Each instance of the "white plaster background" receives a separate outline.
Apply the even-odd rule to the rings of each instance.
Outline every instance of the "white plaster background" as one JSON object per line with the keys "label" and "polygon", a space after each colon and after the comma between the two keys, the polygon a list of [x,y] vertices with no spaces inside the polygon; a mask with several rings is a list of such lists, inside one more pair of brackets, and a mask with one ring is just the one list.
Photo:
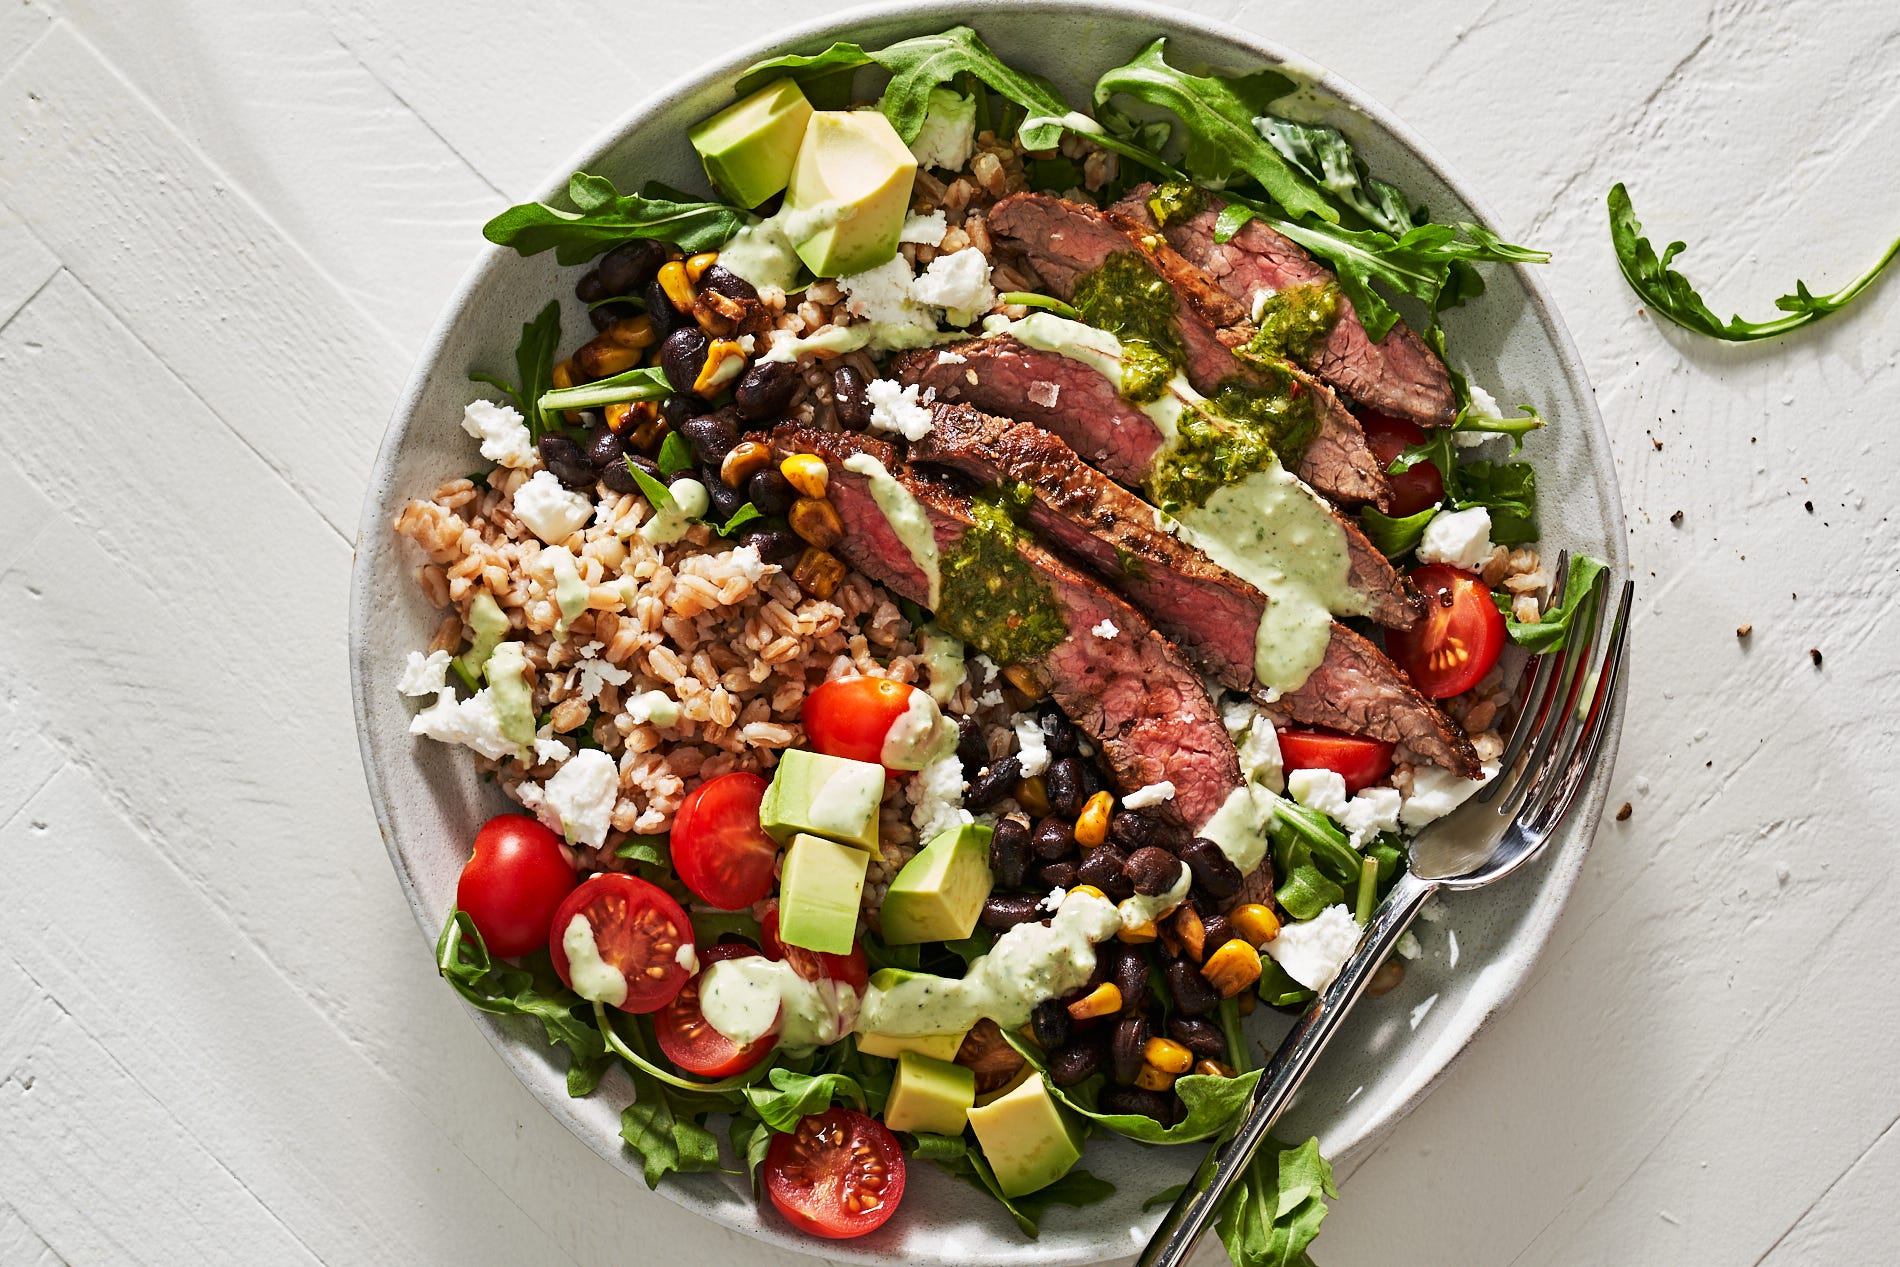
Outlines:
{"label": "white plaster background", "polygon": [[[630,1185],[539,1110],[437,981],[387,866],[356,765],[343,649],[349,540],[375,444],[420,337],[477,246],[477,227],[632,101],[727,43],[829,8],[812,0],[428,0],[0,0],[0,1263],[794,1263]],[[1894,967],[1896,773],[1900,282],[1812,332],[1743,350],[1688,337],[1646,318],[1615,272],[1602,198],[1622,178],[1657,240],[1689,238],[1687,266],[1717,309],[1759,313],[1798,276],[1831,288],[1900,232],[1900,10],[1888,0],[1202,3],[1187,6],[1272,36],[1346,75],[1406,117],[1499,210],[1505,235],[1552,249],[1548,273],[1616,441],[1639,589],[1629,721],[1610,802],[1634,813],[1605,827],[1531,988],[1352,1176],[1318,1247],[1324,1264],[1883,1263],[1900,1237],[1900,978]]]}

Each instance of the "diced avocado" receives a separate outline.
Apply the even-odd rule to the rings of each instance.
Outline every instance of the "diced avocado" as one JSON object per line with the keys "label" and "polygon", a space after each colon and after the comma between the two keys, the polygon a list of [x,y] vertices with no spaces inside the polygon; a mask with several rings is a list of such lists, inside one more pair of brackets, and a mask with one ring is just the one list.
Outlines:
{"label": "diced avocado", "polygon": [[964,824],[940,833],[906,863],[889,886],[880,909],[881,934],[888,945],[958,940],[971,935],[993,883],[988,861],[992,828],[978,824]]}
{"label": "diced avocado", "polygon": [[786,187],[813,109],[795,81],[782,77],[689,129],[690,142],[700,155],[709,179],[734,203],[754,208]]}
{"label": "diced avocado", "polygon": [[952,1061],[962,1046],[965,1034],[961,1033],[913,1036],[897,1036],[863,1032],[855,1036],[857,1049],[864,1054],[895,1059],[905,1052],[912,1052],[941,1061]]}
{"label": "diced avocado", "polygon": [[895,256],[916,172],[916,160],[887,119],[878,110],[861,111],[815,111],[808,120],[787,190],[788,232],[802,261],[814,274],[823,277],[848,276],[874,268]]}
{"label": "diced avocado", "polygon": [[975,1099],[975,1078],[973,1069],[907,1051],[900,1054],[884,1115],[885,1124],[893,1130],[929,1133],[954,1136],[961,1135]]}
{"label": "diced avocado", "polygon": [[802,832],[857,846],[864,851],[878,851],[878,808],[884,793],[885,773],[882,766],[797,749],[784,751],[761,805],[760,820],[765,831],[783,844]]}
{"label": "diced avocado", "polygon": [[536,728],[532,708],[532,697],[527,675],[529,668],[520,643],[504,642],[497,645],[487,659],[485,674],[503,736],[522,749],[533,747]]}
{"label": "diced avocado", "polygon": [[470,689],[476,689],[489,657],[510,628],[508,618],[488,590],[482,588],[470,604],[469,622],[476,634],[469,648],[454,662],[458,672]]}
{"label": "diced avocado", "polygon": [[1072,1121],[1053,1100],[1042,1077],[1033,1077],[986,1105],[968,1110],[967,1117],[1006,1197],[1017,1197],[1044,1187],[1065,1175],[1081,1157],[1081,1138]]}
{"label": "diced avocado", "polygon": [[779,937],[784,943],[823,953],[848,954],[853,947],[863,885],[870,857],[867,852],[808,834],[795,834],[785,854],[780,878]]}

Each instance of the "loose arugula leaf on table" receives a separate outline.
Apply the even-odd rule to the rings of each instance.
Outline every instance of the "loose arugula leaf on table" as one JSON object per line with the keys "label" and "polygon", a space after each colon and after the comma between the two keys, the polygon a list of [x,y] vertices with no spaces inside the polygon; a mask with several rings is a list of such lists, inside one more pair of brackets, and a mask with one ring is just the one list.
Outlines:
{"label": "loose arugula leaf on table", "polygon": [[955,1159],[939,1160],[938,1164],[955,1177],[988,1193],[1004,1206],[1026,1237],[1038,1239],[1040,1221],[1050,1207],[1060,1205],[1079,1208],[1098,1203],[1115,1193],[1115,1186],[1085,1170],[1073,1170],[1053,1183],[1035,1192],[1013,1198],[1004,1195],[991,1167],[979,1149],[971,1148]]}
{"label": "loose arugula leaf on table", "polygon": [[492,1014],[527,1016],[539,1020],[550,1044],[565,1046],[571,1056],[567,1082],[570,1096],[582,1097],[594,1091],[608,1063],[604,1042],[589,1018],[576,1015],[575,1008],[587,1009],[590,1005],[560,983],[543,954],[525,960],[542,971],[512,966],[490,956],[470,916],[458,910],[452,911],[438,939],[435,956],[439,972],[469,1004]]}
{"label": "loose arugula leaf on table", "polygon": [[495,387],[511,399],[529,430],[531,438],[537,440],[551,427],[540,400],[550,389],[560,341],[560,303],[551,301],[535,318],[523,324],[515,352],[518,382],[511,382],[488,373],[470,373],[470,380]]}
{"label": "loose arugula leaf on table", "polygon": [[1775,307],[1787,316],[1754,323],[1733,314],[1726,324],[1719,320],[1685,277],[1668,266],[1687,246],[1680,239],[1669,244],[1659,258],[1637,219],[1624,183],[1617,183],[1607,197],[1612,241],[1620,268],[1629,285],[1656,312],[1685,329],[1727,341],[1742,342],[1769,338],[1808,325],[1839,310],[1867,288],[1900,253],[1900,238],[1896,240],[1871,268],[1832,294],[1813,295],[1803,281],[1797,281],[1796,292],[1776,298]]}
{"label": "loose arugula leaf on table", "polygon": [[1508,601],[1496,595],[1499,608],[1505,614],[1507,631],[1515,643],[1534,654],[1541,654],[1560,649],[1564,646],[1580,612],[1588,606],[1586,600],[1597,578],[1608,567],[1603,561],[1588,555],[1576,555],[1569,561],[1564,594],[1556,606],[1542,613],[1538,622],[1521,623],[1512,618]]}
{"label": "loose arugula leaf on table", "polygon": [[[1186,1110],[1178,1123],[1164,1127],[1159,1121],[1142,1115],[1104,1113],[1097,1108],[1097,1095],[1104,1081],[1098,1076],[1073,1087],[1062,1088],[1045,1078],[1045,1085],[1055,1099],[1080,1115],[1120,1135],[1146,1144],[1173,1145],[1209,1139],[1229,1127],[1242,1109],[1259,1075],[1258,1071],[1232,1078],[1195,1074],[1179,1077],[1173,1085]],[[1047,1072],[1042,1051],[1018,1035],[1003,1030],[1004,1039],[1040,1073]]]}
{"label": "loose arugula leaf on table", "polygon": [[1009,67],[966,25],[939,34],[906,39],[869,55],[893,75],[879,106],[906,144],[918,138],[928,112],[930,90],[964,73],[972,76],[1027,112],[1018,136],[1026,150],[1045,150],[1055,148],[1066,125],[1061,120],[1070,108],[1048,79]]}
{"label": "loose arugula leaf on table", "polygon": [[743,97],[782,77],[792,78],[813,106],[820,109],[841,109],[849,105],[852,77],[857,69],[872,64],[872,57],[858,44],[840,41],[819,53],[810,55],[792,54],[759,62],[748,68],[735,85],[735,96]]}
{"label": "loose arugula leaf on table", "polygon": [[525,257],[553,249],[562,265],[585,263],[621,242],[640,238],[664,239],[691,253],[718,249],[751,220],[745,211],[722,203],[692,200],[662,186],[648,185],[641,194],[620,194],[609,179],[577,171],[570,179],[567,195],[577,210],[569,211],[536,201],[511,207],[486,223],[482,233],[491,242],[512,248]]}
{"label": "loose arugula leaf on table", "polygon": [[868,1111],[866,1094],[855,1078],[843,1073],[808,1074],[781,1067],[772,1070],[769,1078],[770,1086],[747,1086],[743,1091],[750,1107],[766,1125],[779,1132],[793,1132],[802,1116],[825,1112],[835,1100],[845,1100],[860,1111]]}

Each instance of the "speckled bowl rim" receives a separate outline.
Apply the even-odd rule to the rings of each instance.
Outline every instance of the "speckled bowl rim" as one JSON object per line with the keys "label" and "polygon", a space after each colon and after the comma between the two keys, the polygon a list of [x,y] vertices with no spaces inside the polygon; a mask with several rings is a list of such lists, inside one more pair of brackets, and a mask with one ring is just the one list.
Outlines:
{"label": "speckled bowl rim", "polygon": [[[666,110],[707,80],[729,75],[780,47],[818,48],[859,23],[896,17],[921,23],[980,23],[985,14],[1085,14],[1150,22],[1158,32],[1187,33],[1227,45],[1238,55],[1301,70],[1316,90],[1381,127],[1487,223],[1497,223],[1488,208],[1408,126],[1355,86],[1285,46],[1223,22],[1136,0],[965,0],[961,3],[869,4],[776,32],[669,84],[600,132],[544,181],[537,195],[551,200],[564,192],[569,172],[590,168],[644,120]],[[1543,861],[1542,899],[1523,916],[1529,949],[1513,958],[1491,960],[1482,998],[1457,1030],[1443,1034],[1412,1070],[1386,1111],[1343,1139],[1328,1139],[1335,1164],[1346,1171],[1432,1091],[1477,1034],[1521,994],[1579,873],[1600,821],[1623,721],[1623,702],[1618,699],[1600,768]],[[515,256],[505,248],[489,245],[480,253],[429,333],[380,447],[359,525],[352,579],[349,641],[353,705],[368,789],[388,854],[423,935],[432,943],[436,929],[392,824],[384,773],[371,757],[371,690],[364,671],[371,603],[379,582],[361,545],[372,534],[386,532],[396,459],[435,367],[463,310],[487,277]],[[967,1252],[953,1258],[922,1256],[913,1244],[898,1253],[878,1242],[820,1242],[752,1209],[743,1217],[711,1206],[694,1187],[670,1182],[657,1189],[669,1199],[742,1233],[793,1251],[841,1261],[968,1264]],[[558,1120],[618,1169],[633,1173],[617,1138],[603,1139],[578,1119],[545,1058],[530,1067],[497,1019],[470,1009],[486,1037],[513,1071]],[[1581,358],[1543,282],[1533,268],[1514,266],[1533,315],[1546,334],[1561,372],[1585,407],[1582,416],[1564,418],[1565,425],[1590,427],[1605,455],[1610,445]],[[983,1263],[1080,1264],[1126,1257],[1132,1248],[1119,1223],[1093,1234],[1084,1229],[1039,1241],[999,1241]],[[1626,535],[1614,468],[1606,462],[1595,472],[1607,491],[1607,534],[1612,576],[1627,576]]]}

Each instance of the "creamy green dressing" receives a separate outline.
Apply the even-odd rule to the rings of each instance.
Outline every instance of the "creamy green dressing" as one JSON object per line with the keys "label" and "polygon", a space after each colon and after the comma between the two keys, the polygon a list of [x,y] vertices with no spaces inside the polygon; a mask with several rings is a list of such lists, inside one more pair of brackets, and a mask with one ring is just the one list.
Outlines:
{"label": "creamy green dressing", "polygon": [[832,326],[816,334],[777,341],[759,360],[768,363],[790,363],[808,353],[839,355],[866,347],[872,340],[873,328],[869,323],[849,326]]}
{"label": "creamy green dressing", "polygon": [[802,266],[795,249],[796,244],[805,241],[849,216],[853,209],[846,204],[833,201],[802,209],[784,207],[776,214],[741,229],[719,250],[719,264],[760,288],[770,286],[789,291],[795,286]]}
{"label": "creamy green dressing", "polygon": [[562,935],[562,947],[568,959],[570,983],[575,992],[585,999],[617,1006],[626,1000],[628,986],[624,974],[600,956],[591,924],[585,914],[575,913]]}
{"label": "creamy green dressing", "polygon": [[922,653],[928,673],[930,696],[941,706],[948,706],[965,677],[965,650],[962,641],[950,635],[938,632],[933,625],[923,631],[921,639]]}
{"label": "creamy green dressing", "polygon": [[874,819],[885,788],[885,774],[881,766],[865,762],[840,762],[813,795],[809,807],[810,827],[821,834],[851,837],[862,831],[866,823]]}
{"label": "creamy green dressing", "polygon": [[555,633],[556,639],[564,639],[571,622],[586,610],[590,596],[588,587],[578,574],[577,561],[572,553],[564,547],[554,547],[549,550],[550,566],[556,585],[556,601],[561,614]]}
{"label": "creamy green dressing", "polygon": [[886,768],[896,770],[919,770],[955,751],[958,735],[957,725],[944,716],[929,691],[911,690],[906,709],[891,722],[881,747],[879,760]]}
{"label": "creamy green dressing", "polygon": [[914,495],[893,477],[881,461],[868,453],[857,453],[846,459],[843,464],[845,469],[866,477],[875,503],[895,534],[927,581],[927,608],[935,612],[940,601],[941,575],[938,545],[927,514]]}
{"label": "creamy green dressing", "polygon": [[1119,903],[1117,908],[1121,926],[1125,930],[1137,929],[1158,919],[1178,907],[1187,897],[1192,881],[1191,871],[1182,863],[1177,881],[1161,894],[1151,896],[1138,894]]}
{"label": "creamy green dressing", "polygon": [[1231,792],[1215,815],[1199,829],[1199,835],[1214,842],[1243,875],[1251,875],[1264,861],[1268,845],[1267,830],[1274,817],[1277,798],[1270,790],[1260,784],[1249,781]]}
{"label": "creamy green dressing", "polygon": [[847,984],[826,979],[810,982],[799,976],[790,963],[753,955],[711,963],[699,979],[701,1015],[716,1031],[741,1047],[776,1031],[780,1046],[794,1051],[832,1044],[849,1032],[858,1009],[858,994]]}

